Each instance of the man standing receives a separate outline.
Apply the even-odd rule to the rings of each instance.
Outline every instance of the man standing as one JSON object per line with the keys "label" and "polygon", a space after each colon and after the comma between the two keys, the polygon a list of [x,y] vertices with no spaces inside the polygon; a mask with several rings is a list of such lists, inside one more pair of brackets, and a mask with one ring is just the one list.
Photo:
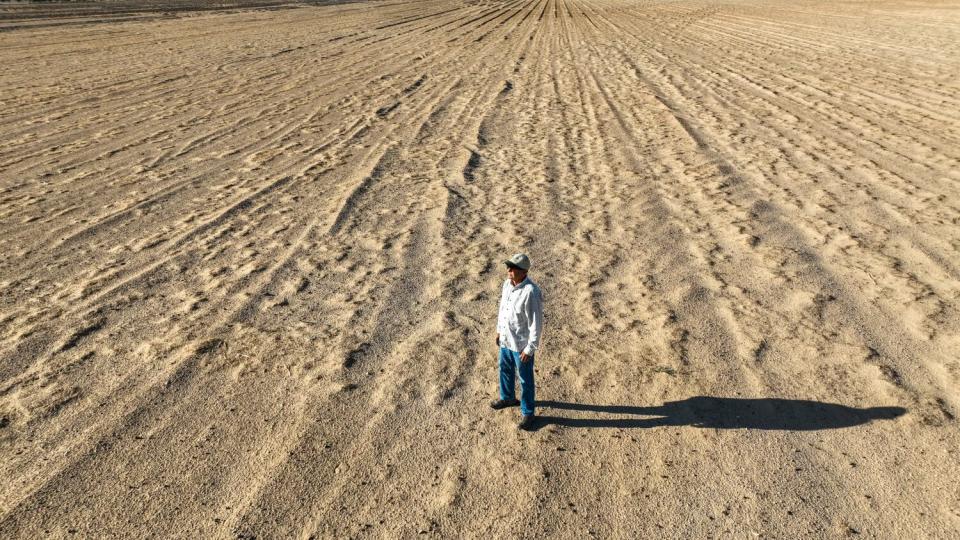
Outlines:
{"label": "man standing", "polygon": [[[528,430],[533,426],[535,393],[534,372],[534,357],[540,343],[543,319],[542,307],[543,301],[540,289],[527,275],[531,264],[527,254],[516,254],[504,262],[507,267],[508,279],[503,283],[499,308],[496,342],[499,348],[499,399],[492,402],[490,406],[496,410],[520,404],[521,416],[519,428]],[[519,403],[515,397],[515,375],[518,370],[522,396]]]}

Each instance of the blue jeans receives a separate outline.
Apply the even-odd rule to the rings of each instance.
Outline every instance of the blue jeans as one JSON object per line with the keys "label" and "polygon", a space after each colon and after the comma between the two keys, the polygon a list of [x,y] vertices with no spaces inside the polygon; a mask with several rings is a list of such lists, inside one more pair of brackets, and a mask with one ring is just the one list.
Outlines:
{"label": "blue jeans", "polygon": [[515,376],[518,369],[521,388],[521,415],[533,415],[535,398],[534,365],[534,360],[531,356],[528,362],[521,362],[520,353],[501,347],[499,358],[499,386],[500,398],[506,400],[515,400]]}

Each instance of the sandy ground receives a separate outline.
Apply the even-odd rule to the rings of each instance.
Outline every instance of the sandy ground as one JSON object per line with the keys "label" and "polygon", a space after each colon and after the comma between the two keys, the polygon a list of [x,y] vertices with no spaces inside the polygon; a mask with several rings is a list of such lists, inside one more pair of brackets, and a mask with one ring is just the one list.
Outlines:
{"label": "sandy ground", "polygon": [[[610,0],[424,1],[195,13],[98,24],[89,18],[54,27],[15,19],[0,38],[0,537],[344,537],[861,538],[956,538],[960,531],[960,86],[960,5],[954,2],[653,2]],[[545,340],[537,361],[539,421],[533,433],[516,430],[517,410],[490,411],[497,375],[493,337],[503,257],[528,251],[546,300]]]}

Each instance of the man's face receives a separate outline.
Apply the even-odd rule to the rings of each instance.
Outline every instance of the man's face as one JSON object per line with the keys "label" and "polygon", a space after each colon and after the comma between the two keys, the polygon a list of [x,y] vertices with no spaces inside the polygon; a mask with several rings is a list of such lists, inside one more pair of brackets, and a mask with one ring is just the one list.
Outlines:
{"label": "man's face", "polygon": [[507,270],[508,275],[511,282],[515,284],[521,282],[525,277],[527,273],[526,271],[516,267],[508,265]]}

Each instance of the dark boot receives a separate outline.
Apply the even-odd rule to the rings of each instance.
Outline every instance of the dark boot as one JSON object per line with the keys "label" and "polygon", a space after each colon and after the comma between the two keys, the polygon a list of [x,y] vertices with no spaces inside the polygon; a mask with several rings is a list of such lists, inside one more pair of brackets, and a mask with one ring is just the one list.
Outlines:
{"label": "dark boot", "polygon": [[490,407],[496,410],[520,405],[517,399],[508,400],[498,399],[490,402]]}

